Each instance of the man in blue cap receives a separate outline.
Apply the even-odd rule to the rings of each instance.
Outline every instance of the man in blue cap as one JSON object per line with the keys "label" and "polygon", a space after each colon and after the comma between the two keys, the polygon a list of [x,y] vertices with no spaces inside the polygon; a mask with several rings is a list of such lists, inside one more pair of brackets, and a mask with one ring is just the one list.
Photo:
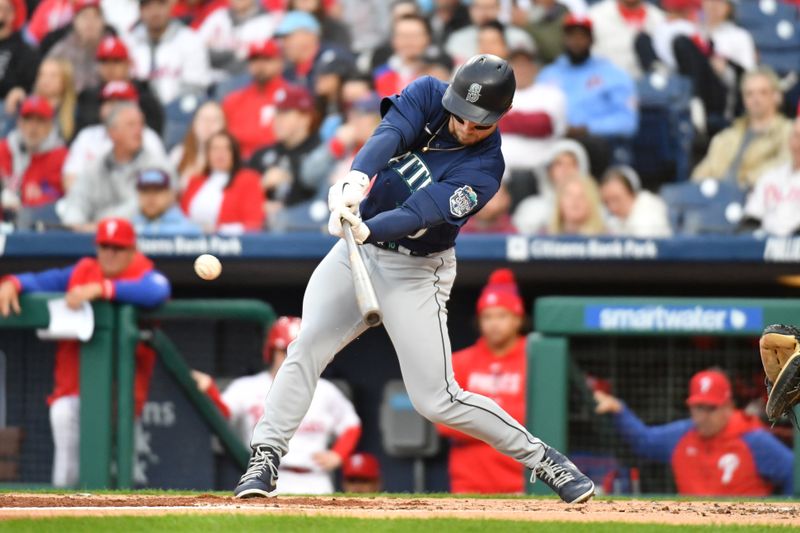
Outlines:
{"label": "man in blue cap", "polygon": [[321,28],[317,20],[311,14],[301,11],[291,11],[284,16],[276,31],[276,35],[281,41],[283,51],[286,62],[284,74],[285,78],[292,82],[304,85],[310,90],[314,91],[316,78],[321,65],[332,63],[333,61],[354,63],[352,54],[347,50],[321,40]]}

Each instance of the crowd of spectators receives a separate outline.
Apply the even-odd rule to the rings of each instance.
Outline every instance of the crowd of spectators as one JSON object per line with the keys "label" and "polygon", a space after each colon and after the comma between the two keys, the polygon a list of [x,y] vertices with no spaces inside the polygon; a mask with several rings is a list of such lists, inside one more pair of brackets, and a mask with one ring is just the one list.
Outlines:
{"label": "crowd of spectators", "polygon": [[[723,231],[790,235],[800,230],[797,129],[792,122],[798,92],[797,73],[765,52],[746,26],[754,17],[780,17],[776,39],[789,39],[800,27],[797,3],[724,0],[393,0],[0,0],[0,160],[1,218],[21,229],[52,228],[91,232],[102,217],[125,217],[146,233],[285,231],[321,231],[327,219],[324,198],[330,183],[341,176],[380,120],[380,98],[399,92],[420,75],[449,80],[460,64],[476,53],[496,54],[510,61],[518,81],[513,109],[499,122],[507,168],[499,194],[465,228],[466,232],[661,237],[705,230],[681,226],[681,208],[659,189],[679,183],[713,202],[720,185],[742,193],[740,209],[728,209]],[[692,139],[686,174],[666,159],[667,180],[653,178],[646,167],[659,156],[652,142],[653,90],[667,92],[675,79],[687,80],[686,123],[670,119],[678,104],[666,104],[661,142],[677,151],[678,139]]]}

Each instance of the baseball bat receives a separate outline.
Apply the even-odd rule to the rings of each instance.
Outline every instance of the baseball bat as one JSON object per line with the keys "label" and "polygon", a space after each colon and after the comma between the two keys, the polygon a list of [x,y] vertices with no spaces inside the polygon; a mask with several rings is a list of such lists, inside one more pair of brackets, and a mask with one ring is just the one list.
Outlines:
{"label": "baseball bat", "polygon": [[373,286],[354,238],[351,226],[349,222],[342,220],[342,226],[345,241],[347,245],[356,298],[364,323],[371,328],[380,325],[382,321],[382,315]]}

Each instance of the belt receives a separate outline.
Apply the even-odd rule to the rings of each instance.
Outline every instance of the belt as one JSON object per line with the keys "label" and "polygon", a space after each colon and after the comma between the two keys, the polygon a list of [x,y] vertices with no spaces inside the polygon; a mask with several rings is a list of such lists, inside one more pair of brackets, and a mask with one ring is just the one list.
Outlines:
{"label": "belt", "polygon": [[378,247],[387,250],[400,253],[405,255],[417,257],[427,257],[432,254],[427,253],[419,252],[400,245],[397,242],[392,241],[388,242],[380,242],[372,243]]}

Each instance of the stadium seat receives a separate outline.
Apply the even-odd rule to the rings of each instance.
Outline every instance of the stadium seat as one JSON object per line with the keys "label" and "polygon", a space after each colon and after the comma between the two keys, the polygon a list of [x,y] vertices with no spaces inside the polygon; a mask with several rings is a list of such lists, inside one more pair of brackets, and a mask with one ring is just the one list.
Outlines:
{"label": "stadium seat", "polygon": [[692,83],[687,77],[666,74],[662,72],[655,72],[641,78],[637,83],[640,119],[638,133],[633,140],[634,167],[640,175],[646,188],[656,190],[662,183],[687,180],[690,170],[690,155],[694,134],[694,129],[691,122],[690,103],[692,96]]}
{"label": "stadium seat", "polygon": [[165,123],[163,137],[165,147],[168,151],[181,142],[192,121],[195,111],[204,103],[205,99],[198,95],[190,94],[178,98],[165,106]]}
{"label": "stadium seat", "polygon": [[735,232],[742,215],[746,192],[734,183],[709,179],[699,183],[691,182],[664,185],[659,193],[667,204],[670,221],[675,234],[693,235],[710,234],[730,234]]}
{"label": "stadium seat", "polygon": [[798,13],[795,7],[776,0],[752,0],[745,2],[738,2],[736,10],[736,22],[750,32],[758,49],[760,61],[776,70],[780,74],[786,74],[790,72],[796,72],[800,70],[800,26],[798,26]]}

